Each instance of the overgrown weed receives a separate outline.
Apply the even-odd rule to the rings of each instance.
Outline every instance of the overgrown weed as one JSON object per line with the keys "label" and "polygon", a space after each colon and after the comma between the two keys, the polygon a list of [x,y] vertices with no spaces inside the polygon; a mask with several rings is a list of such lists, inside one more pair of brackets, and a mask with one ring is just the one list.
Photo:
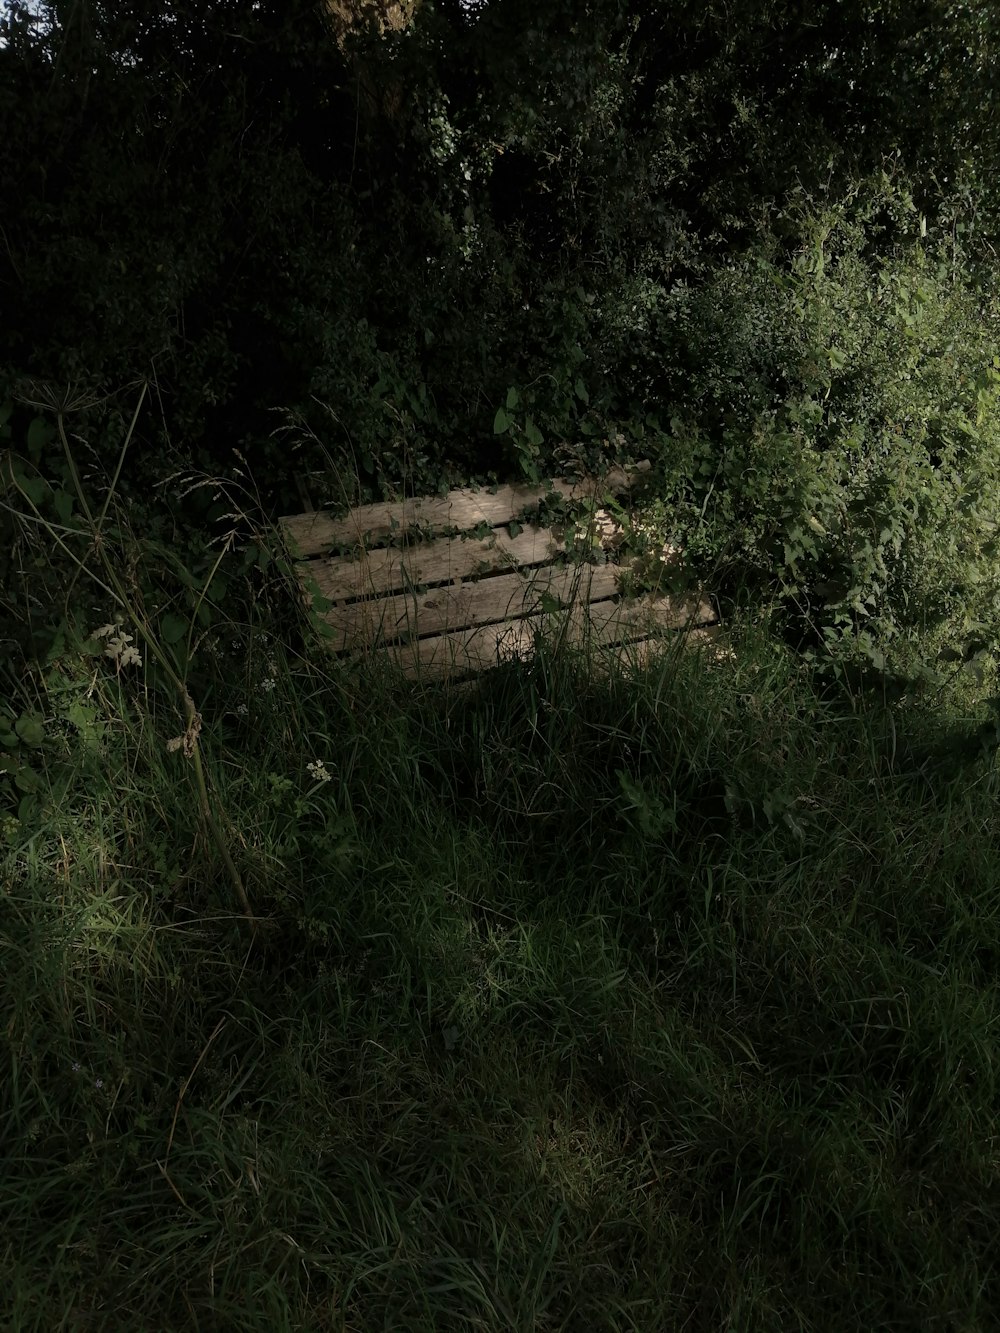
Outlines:
{"label": "overgrown weed", "polygon": [[170,574],[154,537],[136,541],[119,514],[117,555],[161,631],[167,614],[189,617],[183,680],[199,700],[200,745],[218,826],[264,931],[250,931],[190,784],[170,680],[151,655],[127,664],[92,638],[94,619],[66,615],[48,658],[5,673],[23,783],[4,823],[2,934],[5,1305],[14,1328],[372,1329],[946,1328],[979,1326],[1000,1297],[993,1268],[1000,871],[993,763],[913,783],[931,712],[829,695],[755,614],[733,619],[731,661],[676,647],[651,663],[599,672],[587,658],[540,649],[460,692],[405,685],[388,670],[357,673],[296,645],[287,577],[260,554],[253,596],[227,596],[201,625],[196,578],[166,611]]}

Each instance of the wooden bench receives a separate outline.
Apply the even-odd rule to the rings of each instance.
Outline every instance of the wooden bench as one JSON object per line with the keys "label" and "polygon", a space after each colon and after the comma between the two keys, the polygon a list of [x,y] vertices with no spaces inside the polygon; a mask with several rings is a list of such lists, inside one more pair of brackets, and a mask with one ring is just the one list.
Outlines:
{"label": "wooden bench", "polygon": [[[504,485],[492,490],[460,489],[442,496],[364,505],[337,519],[320,510],[280,519],[308,603],[315,609],[330,649],[339,655],[391,655],[412,678],[461,678],[532,651],[538,633],[552,634],[603,653],[643,658],[665,637],[683,630],[704,640],[717,631],[717,616],[702,591],[684,596],[653,594],[627,599],[618,594],[624,568],[613,561],[622,530],[602,503],[609,495],[625,495],[650,465],[641,464],[630,470],[614,469],[601,480],[556,480],[540,486]],[[538,509],[544,500],[558,509],[560,500],[583,510],[577,520],[540,523]],[[663,567],[665,575],[680,553],[666,552]]]}

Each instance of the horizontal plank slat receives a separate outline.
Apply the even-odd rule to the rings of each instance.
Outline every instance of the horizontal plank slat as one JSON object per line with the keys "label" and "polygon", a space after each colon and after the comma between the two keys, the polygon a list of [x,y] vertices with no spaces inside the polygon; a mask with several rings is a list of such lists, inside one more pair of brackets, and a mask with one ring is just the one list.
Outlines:
{"label": "horizontal plank slat", "polygon": [[727,654],[727,646],[722,625],[716,623],[705,626],[693,626],[673,631],[669,634],[659,633],[655,636],[631,640],[623,644],[597,644],[591,658],[593,665],[599,669],[615,661],[624,665],[642,668],[648,665],[672,643],[679,640],[684,647],[704,651],[710,661],[722,660]]}
{"label": "horizontal plank slat", "polygon": [[386,539],[415,525],[435,529],[447,528],[468,529],[485,522],[494,527],[508,522],[529,507],[553,492],[566,499],[599,498],[606,493],[617,494],[625,492],[651,468],[646,460],[628,469],[614,468],[602,479],[586,478],[577,481],[555,480],[542,486],[508,485],[499,487],[495,493],[484,490],[459,489],[440,497],[417,498],[359,506],[344,518],[334,519],[323,511],[283,517],[279,520],[294,555],[300,557],[320,555],[331,547],[365,541],[369,544]]}
{"label": "horizontal plank slat", "polygon": [[420,542],[402,549],[384,548],[334,560],[315,560],[301,567],[302,577],[315,581],[321,595],[334,602],[364,596],[382,596],[405,589],[471,577],[476,574],[516,567],[528,567],[543,564],[566,549],[564,540],[551,529],[529,527],[512,539],[504,529],[497,529],[486,539],[474,538]]}
{"label": "horizontal plank slat", "polygon": [[573,602],[595,602],[615,596],[621,570],[614,566],[544,566],[479,581],[439,588],[419,594],[364,600],[331,609],[320,616],[336,633],[329,641],[333,651],[370,647],[382,641],[446,633],[489,623],[519,618],[536,609],[543,594],[555,597],[565,606]]}
{"label": "horizontal plank slat", "polygon": [[[398,661],[405,675],[411,678],[440,679],[486,669],[515,656],[531,655],[536,630],[545,629],[548,616],[534,615],[519,619],[419,640],[403,645],[377,649],[377,654],[388,654]],[[707,599],[687,600],[661,598],[626,602],[604,602],[576,607],[568,616],[567,636],[573,643],[588,642],[593,646],[613,645],[647,637],[652,631],[677,630],[690,626],[706,626],[716,620],[714,611]]]}

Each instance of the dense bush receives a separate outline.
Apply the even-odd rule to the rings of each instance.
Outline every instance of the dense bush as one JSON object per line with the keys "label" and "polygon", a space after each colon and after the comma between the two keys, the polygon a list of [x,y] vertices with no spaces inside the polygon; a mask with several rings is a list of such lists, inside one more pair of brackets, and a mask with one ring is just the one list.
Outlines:
{"label": "dense bush", "polygon": [[910,664],[918,642],[936,649],[963,633],[994,641],[997,611],[993,586],[1000,444],[998,310],[995,292],[965,282],[961,246],[918,215],[905,191],[885,177],[877,187],[833,206],[804,199],[775,221],[769,242],[721,267],[699,287],[676,286],[658,311],[664,358],[658,389],[673,415],[661,442],[662,493],[657,514],[692,553],[777,586],[789,611],[788,628],[799,643],[871,660]]}

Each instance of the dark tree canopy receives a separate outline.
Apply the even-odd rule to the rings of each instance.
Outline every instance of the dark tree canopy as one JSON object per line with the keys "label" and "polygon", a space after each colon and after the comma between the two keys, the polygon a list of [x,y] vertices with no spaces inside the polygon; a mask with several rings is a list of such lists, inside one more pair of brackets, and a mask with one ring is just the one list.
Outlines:
{"label": "dark tree canopy", "polygon": [[[319,6],[312,0],[196,0],[119,4],[55,0],[37,7],[7,4],[0,53],[0,171],[7,185],[0,267],[5,318],[0,357],[5,377],[86,378],[109,393],[139,377],[156,379],[163,420],[147,423],[150,460],[158,457],[158,433],[208,463],[238,444],[260,469],[264,488],[283,490],[288,467],[272,435],[278,411],[291,411],[374,492],[398,485],[404,473],[424,487],[509,464],[492,432],[495,407],[511,385],[549,384],[534,407],[545,437],[606,436],[610,420],[663,411],[678,350],[665,341],[672,288],[700,284],[743,254],[800,245],[804,201],[822,208],[884,174],[938,236],[961,229],[969,273],[989,257],[996,225],[995,8],[984,3],[660,3],[425,0],[420,6]],[[867,223],[866,254],[889,253],[899,233],[890,207]]]}

